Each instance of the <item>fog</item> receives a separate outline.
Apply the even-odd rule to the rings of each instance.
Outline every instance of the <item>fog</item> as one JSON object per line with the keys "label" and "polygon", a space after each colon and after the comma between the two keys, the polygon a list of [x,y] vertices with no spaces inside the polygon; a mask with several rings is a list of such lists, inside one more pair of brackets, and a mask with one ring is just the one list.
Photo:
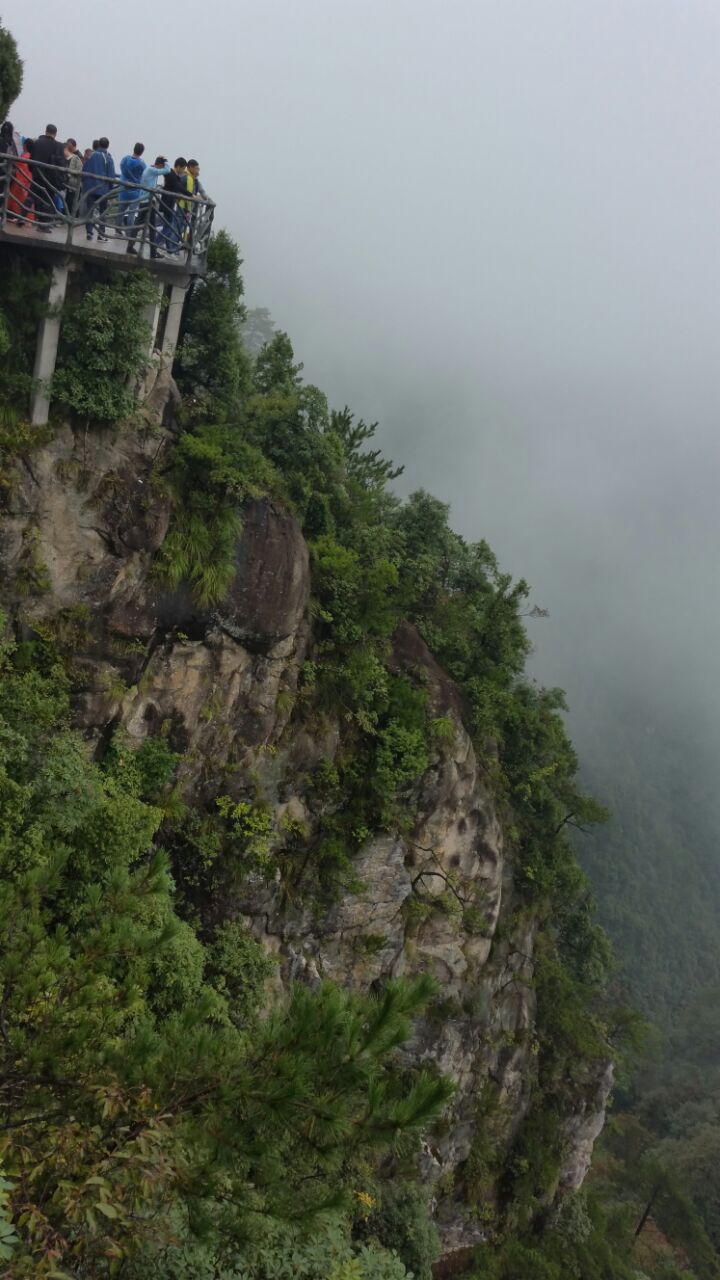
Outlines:
{"label": "fog", "polygon": [[424,486],[452,504],[454,524],[469,538],[487,537],[504,567],[530,580],[533,600],[551,610],[550,619],[532,622],[536,671],[583,702],[583,684],[606,706],[637,696],[648,711],[681,709],[712,737],[720,720],[717,482],[720,469],[720,166],[718,153],[720,12],[713,0],[221,0],[127,0],[115,7],[84,0],[4,0],[3,15],[26,62],[25,88],[12,113],[16,127],[33,134],[50,118],[83,146],[105,131],[117,160],[139,138],[152,153],[196,155],[219,217],[241,244],[249,306],[269,306],[277,325],[289,331],[308,378],[379,426],[382,447],[404,467],[403,490]]}

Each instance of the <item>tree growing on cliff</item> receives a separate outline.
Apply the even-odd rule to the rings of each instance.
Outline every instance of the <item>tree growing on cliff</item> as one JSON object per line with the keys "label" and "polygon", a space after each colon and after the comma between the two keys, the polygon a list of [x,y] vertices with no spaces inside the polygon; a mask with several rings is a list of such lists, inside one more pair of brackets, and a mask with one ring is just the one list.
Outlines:
{"label": "tree growing on cliff", "polygon": [[237,410],[239,397],[248,384],[250,359],[243,346],[240,327],[245,315],[243,300],[244,287],[240,269],[242,262],[237,245],[225,231],[221,230],[212,239],[209,245],[206,276],[194,281],[186,303],[174,369],[176,381],[185,398],[184,413],[189,420],[226,420]]}
{"label": "tree growing on cliff", "polygon": [[275,326],[268,308],[260,307],[248,310],[241,328],[243,343],[247,351],[252,357],[256,357],[265,345],[272,341],[275,331]]}
{"label": "tree growing on cliff", "polygon": [[0,123],[6,119],[11,106],[21,91],[23,79],[23,63],[19,56],[15,39],[3,25],[0,18]]}

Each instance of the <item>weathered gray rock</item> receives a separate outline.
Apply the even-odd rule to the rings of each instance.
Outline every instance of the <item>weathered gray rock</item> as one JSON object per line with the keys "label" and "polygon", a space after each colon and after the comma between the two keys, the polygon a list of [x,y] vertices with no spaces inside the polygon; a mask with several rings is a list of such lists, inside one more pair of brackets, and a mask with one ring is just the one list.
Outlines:
{"label": "weathered gray rock", "polygon": [[606,1110],[613,1083],[613,1064],[607,1062],[597,1076],[588,1078],[587,1092],[578,1097],[575,1109],[565,1122],[564,1130],[567,1143],[566,1155],[560,1176],[559,1187],[561,1193],[576,1191],[580,1188],[589,1170],[595,1142],[599,1136],[605,1121]]}
{"label": "weathered gray rock", "polygon": [[243,508],[243,528],[236,554],[236,573],[223,606],[218,611],[218,623],[229,634],[257,652],[268,652],[272,646],[297,634],[308,603],[310,584],[308,550],[296,519],[265,500],[247,502]]}
{"label": "weathered gray rock", "polygon": [[[426,774],[415,797],[416,822],[408,836],[381,835],[367,841],[352,866],[361,886],[318,917],[313,912],[281,905],[273,888],[262,884],[242,898],[242,916],[278,959],[283,980],[328,978],[366,991],[389,977],[431,972],[439,983],[439,997],[404,1052],[410,1064],[431,1063],[454,1080],[456,1089],[448,1124],[424,1147],[423,1164],[430,1182],[450,1173],[461,1174],[476,1135],[478,1099],[488,1081],[496,1093],[498,1143],[508,1147],[529,1106],[534,1077],[530,1046],[535,1007],[533,976],[534,925],[524,920],[516,924],[512,872],[485,767],[480,765],[462,719],[464,708],[457,692],[431,660],[424,669],[435,713],[450,715],[455,733]],[[438,1224],[447,1250],[459,1249],[482,1238],[484,1226],[470,1220],[451,1195],[437,1205]],[[416,671],[429,657],[421,638],[404,627],[403,644],[395,649],[398,663]]]}
{"label": "weathered gray rock", "polygon": [[[111,721],[123,725],[135,744],[162,725],[172,725],[175,744],[187,754],[184,781],[187,787],[224,762],[238,762],[277,736],[288,718],[307,639],[305,616],[310,590],[308,551],[296,520],[268,502],[249,502],[245,508],[232,586],[221,616],[196,604],[188,587],[167,590],[153,564],[171,521],[171,501],[158,477],[173,430],[156,425],[177,396],[170,378],[160,371],[146,403],[155,428],[134,424],[83,432],[62,425],[48,445],[23,466],[0,530],[4,596],[9,602],[21,596],[24,627],[82,605],[87,612],[86,636],[75,656],[83,681],[74,703],[78,722],[90,736],[100,736]],[[43,589],[19,589],[29,559],[42,569]],[[278,696],[287,693],[285,710]]]}

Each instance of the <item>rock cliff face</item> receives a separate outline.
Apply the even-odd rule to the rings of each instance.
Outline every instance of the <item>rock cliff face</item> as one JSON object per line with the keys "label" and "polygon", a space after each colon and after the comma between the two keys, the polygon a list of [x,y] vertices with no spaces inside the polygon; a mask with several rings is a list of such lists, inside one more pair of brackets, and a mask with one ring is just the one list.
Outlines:
{"label": "rock cliff face", "polygon": [[[1,601],[23,635],[61,628],[72,638],[77,685],[76,717],[93,749],[100,750],[118,725],[136,745],[161,727],[183,758],[179,781],[183,794],[199,803],[218,792],[217,776],[235,799],[259,785],[279,827],[284,819],[310,828],[315,820],[305,780],[314,766],[338,751],[342,726],[328,717],[314,730],[291,720],[293,697],[310,638],[308,551],[293,517],[264,500],[246,505],[234,579],[223,609],[202,611],[184,591],[168,592],[155,574],[152,562],[170,523],[170,503],[159,479],[160,463],[173,431],[162,422],[171,387],[155,388],[155,414],[144,430],[75,432],[63,426],[45,447],[18,465],[0,522]],[[478,1163],[478,1134],[490,1132],[495,1149],[507,1152],[532,1102],[536,1073],[534,958],[537,922],[519,900],[513,885],[513,854],[496,807],[490,773],[477,755],[464,725],[462,698],[411,626],[403,625],[393,639],[397,670],[422,673],[435,715],[449,718],[453,736],[439,750],[413,795],[414,824],[407,834],[379,833],[367,839],[353,865],[358,887],[321,914],[302,904],[289,905],[276,885],[255,874],[217,912],[243,918],[278,961],[278,981],[333,979],[365,990],[391,976],[431,971],[442,992],[407,1049],[412,1061],[432,1063],[457,1083],[451,1112],[420,1153],[425,1175],[437,1187],[436,1212],[448,1252],[482,1238],[483,1218],[467,1207],[469,1173]],[[569,1108],[564,1123],[567,1151],[558,1189],[577,1188],[585,1175],[611,1083],[606,1069]],[[499,1189],[489,1180],[482,1193],[492,1202]]]}

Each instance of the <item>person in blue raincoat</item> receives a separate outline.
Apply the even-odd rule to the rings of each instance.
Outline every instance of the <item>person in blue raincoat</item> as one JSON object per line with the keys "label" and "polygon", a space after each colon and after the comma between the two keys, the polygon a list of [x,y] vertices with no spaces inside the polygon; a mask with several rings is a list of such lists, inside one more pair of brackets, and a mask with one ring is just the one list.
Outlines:
{"label": "person in blue raincoat", "polygon": [[98,241],[104,241],[108,239],[105,233],[104,213],[114,184],[110,180],[116,177],[114,161],[109,151],[109,140],[105,137],[98,139],[98,144],[83,166],[83,193],[85,204],[86,228],[87,239],[92,241],[94,225],[98,224]]}
{"label": "person in blue raincoat", "polygon": [[131,154],[124,156],[120,163],[120,176],[126,183],[137,184],[126,188],[121,188],[119,193],[120,213],[120,224],[124,226],[132,226],[135,221],[141,195],[140,185],[147,165],[142,158],[145,149],[143,143],[136,143]]}

